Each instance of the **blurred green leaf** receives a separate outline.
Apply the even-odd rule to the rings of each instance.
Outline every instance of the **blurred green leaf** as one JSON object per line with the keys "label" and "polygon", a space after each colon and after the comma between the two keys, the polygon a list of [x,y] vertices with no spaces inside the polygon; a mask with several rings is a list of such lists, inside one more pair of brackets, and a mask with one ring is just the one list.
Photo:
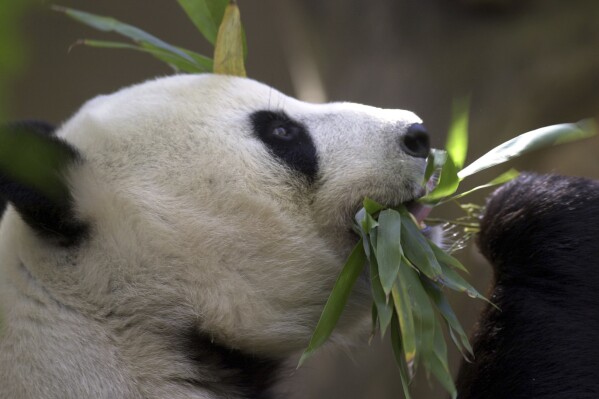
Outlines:
{"label": "blurred green leaf", "polygon": [[62,204],[70,198],[69,189],[62,174],[76,159],[75,154],[66,146],[55,139],[51,139],[25,126],[16,125],[0,126],[0,174],[36,190],[47,198]]}
{"label": "blurred green leaf", "polygon": [[229,0],[177,0],[195,26],[210,43],[214,44],[216,40],[219,26],[220,26],[226,8],[229,3]]}
{"label": "blurred green leaf", "polygon": [[452,108],[452,120],[446,144],[446,149],[458,170],[462,168],[465,162],[467,156],[468,142],[468,130],[469,108],[469,97],[465,97],[454,101]]}
{"label": "blurred green leaf", "polygon": [[7,90],[12,80],[16,77],[24,70],[23,66],[27,53],[28,48],[22,39],[23,29],[20,29],[21,17],[27,9],[36,4],[31,0],[4,0],[0,2],[0,121],[4,121],[9,115],[10,108],[13,104],[8,100]]}
{"label": "blurred green leaf", "polygon": [[191,57],[196,61],[192,63],[187,60],[182,58],[175,54],[168,52],[147,44],[137,45],[128,43],[85,39],[78,42],[78,43],[92,47],[100,48],[125,49],[147,53],[164,62],[171,66],[176,72],[195,73],[212,71],[212,61],[208,58],[201,55],[182,50],[186,52]]}
{"label": "blurred green leaf", "polygon": [[363,269],[366,261],[366,257],[361,240],[354,248],[340,274],[337,279],[307,348],[302,355],[299,362],[298,367],[300,367],[306,359],[310,357],[316,349],[323,345],[331,334],[340,316],[356,281]]}
{"label": "blurred green leaf", "polygon": [[388,209],[380,212],[378,220],[378,231],[376,249],[376,255],[381,283],[386,295],[390,293],[398,274],[403,253],[401,246],[401,216],[396,210]]}
{"label": "blurred green leaf", "polygon": [[494,148],[462,170],[457,174],[460,180],[483,170],[502,163],[529,152],[542,148],[550,146],[578,140],[594,136],[597,132],[596,122],[592,118],[575,123],[571,123],[548,126],[522,134]]}
{"label": "blurred green leaf", "polygon": [[98,30],[108,32],[115,32],[132,40],[137,43],[143,43],[151,45],[151,46],[180,57],[194,64],[195,60],[182,50],[138,28],[119,21],[110,17],[101,16],[65,7],[54,6],[53,9],[57,11],[62,12],[74,19]]}
{"label": "blurred green leaf", "polygon": [[246,77],[246,72],[244,62],[244,41],[239,9],[235,3],[231,2],[226,8],[221,24],[219,28],[215,45],[214,58],[214,73]]}

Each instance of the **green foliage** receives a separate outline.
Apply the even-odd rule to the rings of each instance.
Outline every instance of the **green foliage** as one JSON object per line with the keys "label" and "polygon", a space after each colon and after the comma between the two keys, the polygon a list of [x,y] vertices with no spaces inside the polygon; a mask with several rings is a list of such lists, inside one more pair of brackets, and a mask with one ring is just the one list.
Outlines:
{"label": "green foliage", "polygon": [[[440,320],[445,320],[450,337],[465,358],[473,357],[472,348],[465,332],[450,305],[445,294],[446,290],[462,292],[473,298],[487,300],[458,273],[468,271],[459,261],[437,246],[422,234],[420,225],[403,205],[389,210],[367,197],[357,215],[354,229],[361,238],[343,269],[342,275],[357,276],[364,260],[368,260],[373,300],[372,314],[373,330],[378,328],[382,337],[390,327],[392,345],[406,398],[410,398],[409,385],[421,364],[429,375],[433,374],[454,399],[458,395],[448,367],[447,350]],[[430,189],[434,180],[438,180],[435,185],[421,201],[433,207],[449,201],[455,201],[477,190],[503,184],[518,176],[518,172],[511,169],[488,183],[459,194],[455,194],[462,179],[475,173],[536,149],[595,135],[594,125],[589,122],[551,126],[523,134],[497,147],[460,171],[466,159],[468,140],[467,102],[462,102],[454,107],[454,118],[447,141],[447,151],[432,150],[427,162],[423,186]],[[328,339],[344,307],[355,279],[348,285],[342,286],[348,279],[339,277],[307,349],[301,359],[300,364]],[[473,204],[460,205],[467,216],[452,222],[463,227],[468,237],[478,231],[478,217],[482,208]],[[360,262],[359,270],[355,262],[358,255]]]}
{"label": "green foliage", "polygon": [[60,203],[68,201],[69,191],[61,174],[74,160],[74,154],[65,146],[54,140],[50,140],[44,136],[25,127],[15,126],[1,126],[0,131],[0,173],[37,190],[48,198]]}
{"label": "green foliage", "polygon": [[[338,277],[308,346],[301,358],[298,367],[329,339],[346,304],[352,289],[364,266],[368,263],[373,301],[372,311],[373,329],[378,329],[382,336],[389,330],[405,396],[410,398],[409,385],[420,365],[437,378],[454,399],[458,395],[447,364],[447,346],[443,335],[442,320],[446,323],[450,338],[465,357],[472,357],[472,350],[465,333],[445,296],[445,289],[463,292],[471,297],[486,300],[457,271],[467,271],[460,262],[449,254],[454,247],[445,252],[421,234],[420,225],[403,206],[388,210],[366,197],[361,210],[356,215],[355,231],[361,236]],[[113,19],[66,8],[56,8],[72,18],[99,30],[116,32],[133,42],[114,42],[95,40],[82,40],[77,43],[95,47],[135,50],[146,53],[168,64],[177,72],[209,72],[245,76],[244,60],[247,52],[244,35],[236,2],[227,0],[177,0],[202,35],[215,46],[214,59],[172,45],[140,29]],[[468,144],[468,98],[454,103],[452,121],[445,150],[432,150],[428,158],[423,184],[428,193],[419,200],[431,207],[459,199],[477,190],[502,184],[516,177],[519,173],[512,169],[486,184],[459,194],[455,194],[464,178],[536,149],[594,135],[596,128],[591,122],[550,126],[521,135],[493,149],[465,168]],[[451,222],[463,228],[468,238],[478,230],[477,218],[482,207],[471,204],[458,204],[467,215]]]}
{"label": "green foliage", "polygon": [[196,27],[211,44],[215,44],[219,27],[223,19],[224,13],[229,1],[230,0],[215,0],[211,1],[205,0],[178,0],[179,5],[183,8],[186,13]]}
{"label": "green foliage", "polygon": [[352,289],[366,262],[366,258],[363,245],[359,242],[353,250],[337,280],[333,288],[332,294],[326,304],[313,336],[308,347],[300,359],[298,367],[318,348],[326,341],[332,332],[339,318],[348,299]]}
{"label": "green foliage", "polygon": [[0,2],[0,121],[6,120],[8,113],[8,104],[6,96],[8,85],[23,65],[25,50],[19,34],[18,25],[21,16],[31,4],[31,0],[4,0]]}
{"label": "green foliage", "polygon": [[[367,258],[369,265],[374,303],[373,319],[382,336],[391,326],[391,336],[402,379],[407,385],[413,378],[420,364],[448,387],[454,398],[456,393],[448,366],[445,346],[435,342],[435,331],[441,334],[442,329],[434,310],[445,320],[458,348],[465,354],[471,355],[471,349],[466,336],[445,296],[443,288],[454,290],[478,297],[483,297],[455,271],[464,267],[458,261],[438,248],[421,234],[418,226],[407,210],[402,206],[395,209],[386,209],[379,212],[384,207],[369,199],[364,201],[374,213],[370,213],[363,208],[357,216],[355,228],[362,237],[352,253],[335,285],[308,348],[302,356],[301,364],[320,346],[326,342],[347,301],[351,287],[343,286],[345,280],[353,285]],[[358,258],[360,266],[355,263]]]}
{"label": "green foliage", "polygon": [[244,58],[247,52],[244,33],[240,18],[239,10],[236,4],[227,0],[178,0],[180,5],[199,31],[209,42],[215,45],[214,62],[211,58],[195,52],[172,45],[136,27],[117,20],[111,17],[101,16],[65,7],[53,7],[57,11],[62,12],[71,18],[95,29],[106,32],[115,32],[131,42],[120,42],[84,39],[75,43],[100,48],[124,49],[142,52],[150,55],[166,63],[176,72],[192,73],[213,72],[241,76],[245,76]]}

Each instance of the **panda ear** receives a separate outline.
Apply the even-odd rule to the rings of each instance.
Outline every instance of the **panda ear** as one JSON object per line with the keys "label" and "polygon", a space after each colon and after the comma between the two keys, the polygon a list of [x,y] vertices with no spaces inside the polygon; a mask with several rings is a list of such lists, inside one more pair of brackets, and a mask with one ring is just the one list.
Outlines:
{"label": "panda ear", "polygon": [[74,244],[85,232],[85,224],[75,218],[70,191],[65,176],[66,169],[75,163],[80,162],[81,158],[75,148],[53,135],[54,129],[50,124],[34,121],[26,121],[0,127],[0,196],[14,206],[25,222],[41,235],[63,246]]}

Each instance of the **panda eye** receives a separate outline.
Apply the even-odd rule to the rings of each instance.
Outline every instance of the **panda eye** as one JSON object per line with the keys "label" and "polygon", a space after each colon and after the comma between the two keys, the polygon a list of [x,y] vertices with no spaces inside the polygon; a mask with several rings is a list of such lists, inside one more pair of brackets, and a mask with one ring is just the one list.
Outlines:
{"label": "panda eye", "polygon": [[273,112],[268,110],[254,112],[250,117],[251,125],[255,137],[261,141],[273,156],[277,158],[290,169],[302,173],[307,177],[309,181],[314,181],[316,177],[318,169],[318,160],[316,148],[308,131],[305,125],[293,120],[283,112]]}
{"label": "panda eye", "polygon": [[279,139],[287,141],[293,140],[297,136],[296,132],[298,131],[292,127],[277,126],[272,129],[271,134],[273,136]]}

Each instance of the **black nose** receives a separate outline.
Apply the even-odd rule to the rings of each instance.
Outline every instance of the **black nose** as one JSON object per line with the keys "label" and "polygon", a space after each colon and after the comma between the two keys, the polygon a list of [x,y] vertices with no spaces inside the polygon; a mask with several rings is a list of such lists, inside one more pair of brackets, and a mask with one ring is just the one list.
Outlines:
{"label": "black nose", "polygon": [[400,143],[403,150],[408,154],[414,157],[422,158],[426,158],[430,151],[429,135],[426,129],[422,124],[417,123],[409,126],[406,133],[401,137],[401,141]]}

